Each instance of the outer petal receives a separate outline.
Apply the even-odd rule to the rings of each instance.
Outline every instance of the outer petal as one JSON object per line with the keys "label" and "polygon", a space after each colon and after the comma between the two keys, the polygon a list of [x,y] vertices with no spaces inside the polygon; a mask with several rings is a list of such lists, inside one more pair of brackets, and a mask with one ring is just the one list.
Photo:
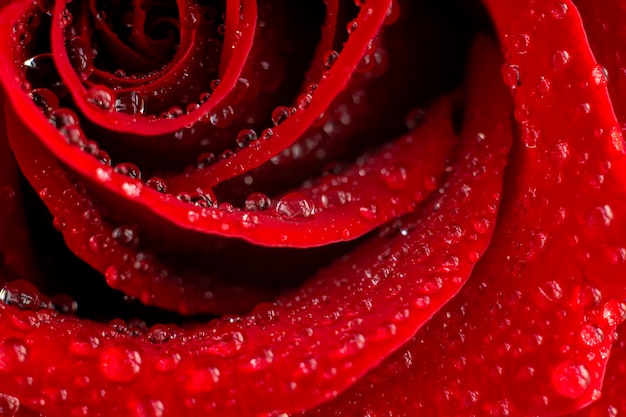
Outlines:
{"label": "outer petal", "polygon": [[[0,390],[19,398],[28,407],[46,411],[49,417],[85,410],[87,414],[123,413],[156,404],[176,416],[204,414],[250,416],[268,413],[293,412],[309,408],[337,395],[410,338],[445,303],[458,292],[489,243],[499,203],[502,175],[510,142],[508,119],[504,118],[501,123],[485,131],[472,123],[464,133],[464,143],[442,188],[419,209],[325,270],[301,288],[281,298],[273,305],[261,305],[245,317],[228,317],[206,324],[181,329],[165,326],[153,328],[145,333],[135,328],[118,328],[84,321],[45,310],[33,312],[0,305],[2,336],[0,344],[6,354]],[[488,102],[504,115],[508,115],[506,94]],[[15,328],[9,321],[10,316],[31,324],[38,330]],[[473,120],[473,111],[481,115],[483,100],[469,104],[469,120]],[[69,374],[63,369],[71,364],[74,373]],[[59,390],[65,390],[68,395],[58,396]]]}
{"label": "outer petal", "polygon": [[[542,416],[559,415],[580,408],[599,398],[605,369],[617,325],[624,320],[625,268],[626,224],[623,139],[614,119],[602,73],[590,53],[578,14],[570,2],[487,1],[504,45],[508,63],[502,67],[503,79],[513,90],[516,101],[515,116],[522,125],[521,140],[514,146],[498,227],[491,245],[464,290],[406,345],[390,358],[335,408],[346,416],[356,408],[367,415],[383,416],[390,409],[393,415],[471,415]],[[567,50],[567,62],[553,60]]]}

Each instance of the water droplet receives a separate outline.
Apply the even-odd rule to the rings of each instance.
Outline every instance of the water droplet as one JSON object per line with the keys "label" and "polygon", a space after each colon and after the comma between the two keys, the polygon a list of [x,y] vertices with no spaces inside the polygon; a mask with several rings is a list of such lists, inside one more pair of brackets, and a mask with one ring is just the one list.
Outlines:
{"label": "water droplet", "polygon": [[23,66],[25,76],[32,88],[46,88],[51,90],[59,97],[67,93],[67,89],[63,84],[56,69],[55,63],[51,53],[47,53],[34,56],[24,61]]}
{"label": "water droplet", "polygon": [[536,148],[540,135],[538,131],[532,126],[528,124],[524,124],[522,127],[522,141],[525,147],[531,149]]}
{"label": "water droplet", "polygon": [[271,201],[269,197],[263,193],[259,192],[256,192],[251,194],[246,198],[245,203],[245,209],[251,211],[260,211],[268,209],[271,204]]}
{"label": "water droplet", "polygon": [[588,214],[586,220],[587,225],[592,229],[601,229],[608,228],[611,224],[614,218],[614,214],[610,205],[606,205],[594,207]]}
{"label": "water droplet", "polygon": [[424,108],[419,107],[413,109],[408,112],[405,118],[405,124],[408,130],[413,130],[420,126],[424,123],[426,116],[426,112]]}
{"label": "water droplet", "polygon": [[145,108],[145,101],[140,92],[134,91],[126,91],[120,93],[116,99],[115,104],[115,111],[129,115],[144,114]]}
{"label": "water droplet", "polygon": [[65,127],[74,125],[78,125],[79,119],[77,115],[71,109],[61,108],[53,111],[50,115],[49,119],[50,123],[58,129]]}
{"label": "water droplet", "polygon": [[112,231],[111,236],[119,243],[124,246],[132,247],[138,245],[138,239],[136,230],[134,227],[124,226],[119,226]]}
{"label": "water droplet", "polygon": [[59,101],[57,96],[51,90],[44,88],[37,88],[32,90],[29,94],[34,103],[43,111],[45,115],[50,115],[51,113],[59,108]]}
{"label": "water droplet", "polygon": [[344,356],[348,356],[353,355],[357,353],[365,347],[366,343],[366,339],[363,334],[359,333],[348,332],[341,337],[343,345],[339,350],[340,355]]}
{"label": "water droplet", "polygon": [[348,34],[352,34],[358,27],[358,23],[357,23],[356,19],[351,21],[346,25],[346,30]]}
{"label": "water droplet", "polygon": [[124,182],[121,187],[123,192],[129,197],[132,198],[139,197],[141,193],[142,184],[139,182]]}
{"label": "water droplet", "polygon": [[565,68],[570,65],[571,59],[570,54],[565,50],[558,50],[552,54],[551,61],[552,65],[555,70],[560,70]]}
{"label": "water droplet", "polygon": [[297,101],[297,105],[299,109],[303,110],[307,108],[310,104],[312,98],[311,94],[303,94],[298,97]]}
{"label": "water droplet", "polygon": [[601,328],[595,325],[591,324],[586,324],[581,327],[579,335],[581,340],[583,344],[590,347],[594,347],[600,344],[604,341],[604,333]]}
{"label": "water droplet", "polygon": [[0,291],[0,301],[8,305],[13,305],[24,310],[38,310],[41,306],[41,301],[38,290],[31,282],[24,280],[15,280],[6,284]]}
{"label": "water droplet", "polygon": [[475,219],[473,222],[474,229],[479,233],[481,234],[486,233],[490,231],[490,227],[491,225],[489,219],[482,217],[481,218]]}
{"label": "water droplet", "polygon": [[162,401],[158,400],[150,399],[145,399],[140,401],[138,400],[134,400],[129,403],[129,409],[132,413],[130,417],[163,417],[165,414],[165,406]]}
{"label": "water droplet", "polygon": [[271,116],[272,121],[275,126],[277,126],[284,122],[290,115],[291,113],[289,108],[285,106],[279,106],[274,109]]}
{"label": "water droplet", "polygon": [[110,265],[105,271],[105,280],[108,285],[113,288],[118,288],[120,284],[128,280],[128,271],[121,271],[116,265]]}
{"label": "water droplet", "polygon": [[120,346],[109,346],[102,351],[99,356],[99,368],[103,375],[112,381],[123,383],[128,383],[135,379],[141,371],[142,359],[140,352],[132,348],[128,348]]}
{"label": "water droplet", "polygon": [[168,342],[172,337],[172,333],[166,325],[160,324],[156,324],[150,328],[147,334],[148,339],[152,343],[158,344]]}
{"label": "water droplet", "polygon": [[247,147],[250,143],[256,140],[257,140],[257,136],[256,132],[252,129],[244,129],[238,133],[236,140],[236,142],[239,148],[243,148]]}
{"label": "water droplet", "polygon": [[521,55],[527,53],[530,47],[531,39],[530,35],[526,33],[516,33],[512,35],[512,43],[513,51]]}
{"label": "water droplet", "polygon": [[109,88],[103,85],[93,85],[86,93],[86,97],[87,101],[102,110],[109,111],[114,111],[116,99],[114,91]]}
{"label": "water droplet", "polygon": [[82,79],[83,81],[90,77],[94,70],[94,67],[92,58],[91,49],[86,40],[80,37],[76,36],[67,40],[66,47],[69,59],[73,67]]}
{"label": "water droplet", "polygon": [[1,342],[0,347],[0,372],[12,372],[23,369],[24,365],[27,361],[30,353],[27,344],[22,339],[11,337]]}
{"label": "water droplet", "polygon": [[202,349],[203,353],[225,357],[233,356],[238,354],[243,349],[247,342],[247,338],[243,330],[234,330],[232,331],[225,331],[217,335],[213,341],[207,341],[206,345]]}
{"label": "water droplet", "polygon": [[69,348],[72,353],[79,356],[89,356],[94,355],[100,344],[100,340],[94,336],[76,335],[69,345]]}
{"label": "water droplet", "polygon": [[0,415],[2,416],[11,417],[17,414],[20,408],[20,402],[18,398],[8,395],[9,394],[0,393]]}
{"label": "water droplet", "polygon": [[268,348],[261,348],[256,350],[257,351],[244,366],[245,369],[251,371],[260,371],[266,369],[273,361],[274,363],[275,356],[274,352]]}
{"label": "water droplet", "polygon": [[558,365],[555,369],[552,375],[552,383],[557,392],[562,395],[569,398],[578,398],[586,391],[590,384],[591,378],[587,368],[583,365],[579,365],[568,362],[565,362]]}
{"label": "water droplet", "polygon": [[551,11],[552,16],[556,19],[560,20],[566,17],[568,10],[568,5],[562,2],[558,2],[553,8]]}
{"label": "water droplet", "polygon": [[219,109],[214,112],[210,113],[209,120],[211,124],[219,128],[224,128],[229,126],[233,120],[234,112],[231,106],[226,106],[226,107]]}
{"label": "water droplet", "polygon": [[459,258],[455,256],[451,255],[444,259],[439,267],[441,271],[446,273],[455,271],[458,269],[459,265]]}
{"label": "water droplet", "polygon": [[598,65],[596,65],[592,70],[592,79],[595,85],[598,86],[605,86],[608,84],[609,76],[607,69],[605,67]]}
{"label": "water droplet", "polygon": [[376,219],[378,215],[377,212],[378,210],[376,205],[372,204],[368,205],[364,205],[359,208],[359,213],[361,217],[368,220],[372,220]]}
{"label": "water droplet", "polygon": [[60,312],[64,314],[71,314],[69,315],[75,314],[78,308],[78,303],[70,296],[66,294],[58,294],[51,297],[51,305],[55,310]]}
{"label": "water droplet", "polygon": [[196,394],[209,392],[214,389],[220,378],[220,372],[218,368],[212,367],[206,367],[208,368],[194,370],[189,376],[189,378],[185,384],[185,390],[191,394]]}
{"label": "water droplet", "polygon": [[408,168],[402,164],[393,164],[393,165],[383,168],[380,172],[383,179],[386,184],[390,189],[395,190],[403,189],[407,186],[408,174]]}
{"label": "water droplet", "polygon": [[141,172],[135,164],[131,163],[120,163],[115,166],[114,171],[118,173],[134,179],[141,179]]}
{"label": "water droplet", "polygon": [[588,285],[584,285],[577,288],[576,291],[576,302],[584,308],[592,308],[597,306],[601,303],[602,299],[602,294],[600,290],[594,287]]}
{"label": "water droplet", "polygon": [[416,280],[416,283],[420,293],[426,295],[431,295],[436,293],[440,291],[443,287],[443,281],[441,277],[437,276],[431,276],[429,277],[421,277]]}
{"label": "water droplet", "polygon": [[217,201],[216,197],[212,191],[208,191],[202,193],[198,192],[190,194],[179,194],[177,197],[179,200],[187,202],[201,208],[209,208],[213,207],[217,205]]}
{"label": "water droplet", "polygon": [[332,67],[339,57],[339,53],[334,50],[332,50],[325,53],[323,59],[325,67],[329,69]]}
{"label": "water droplet", "polygon": [[519,67],[516,65],[504,64],[501,68],[501,75],[504,82],[508,87],[512,89],[521,86]]}
{"label": "water droplet", "polygon": [[316,210],[313,201],[303,194],[299,192],[292,192],[284,196],[277,202],[275,210],[278,215],[283,219],[306,218],[314,215]]}
{"label": "water droplet", "polygon": [[166,193],[167,191],[167,186],[166,182],[162,179],[158,177],[151,177],[150,179],[145,182],[146,186],[155,190],[158,192],[162,193]]}
{"label": "water droplet", "polygon": [[614,299],[609,299],[604,305],[602,309],[602,316],[603,318],[609,326],[616,326],[622,323],[626,318],[626,305],[623,304]]}
{"label": "water droplet", "polygon": [[539,97],[543,97],[548,94],[551,90],[551,82],[546,78],[542,76],[538,80],[534,91]]}

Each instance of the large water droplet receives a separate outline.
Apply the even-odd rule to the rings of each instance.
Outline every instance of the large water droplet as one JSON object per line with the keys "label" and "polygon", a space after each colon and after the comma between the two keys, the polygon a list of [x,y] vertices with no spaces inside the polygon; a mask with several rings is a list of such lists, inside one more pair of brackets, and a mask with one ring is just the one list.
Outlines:
{"label": "large water droplet", "polygon": [[313,201],[303,194],[299,192],[292,192],[284,196],[277,202],[275,210],[280,217],[286,219],[303,218],[307,218],[315,214],[315,207]]}
{"label": "large water droplet", "polygon": [[604,333],[601,328],[595,325],[591,324],[586,324],[581,327],[580,334],[580,338],[583,344],[590,347],[594,347],[600,344],[604,341]]}
{"label": "large water droplet", "polygon": [[246,210],[253,211],[260,211],[268,209],[271,204],[271,201],[269,197],[263,193],[259,192],[256,192],[251,194],[246,198],[245,202],[245,206]]}
{"label": "large water droplet", "polygon": [[66,46],[68,57],[73,67],[82,79],[85,80],[90,77],[94,70],[94,67],[92,58],[91,49],[87,42],[82,38],[77,36],[71,38],[67,41]]}
{"label": "large water droplet", "polygon": [[30,282],[25,280],[16,280],[8,283],[0,290],[0,302],[10,305],[14,305],[21,309],[28,310],[36,310],[41,308],[41,302],[37,288]]}
{"label": "large water droplet", "polygon": [[113,111],[115,107],[116,101],[115,93],[109,88],[103,85],[93,85],[86,93],[86,97],[87,101],[102,110],[109,111]]}
{"label": "large water droplet", "polygon": [[119,346],[109,346],[102,351],[99,356],[99,369],[105,377],[113,381],[121,383],[128,383],[135,379],[141,371],[142,359],[141,355],[136,349]]}
{"label": "large water droplet", "polygon": [[578,398],[586,391],[590,384],[591,380],[589,372],[585,366],[571,363],[569,362],[565,362],[558,365],[553,372],[552,377],[552,383],[557,392],[566,397],[571,398]]}

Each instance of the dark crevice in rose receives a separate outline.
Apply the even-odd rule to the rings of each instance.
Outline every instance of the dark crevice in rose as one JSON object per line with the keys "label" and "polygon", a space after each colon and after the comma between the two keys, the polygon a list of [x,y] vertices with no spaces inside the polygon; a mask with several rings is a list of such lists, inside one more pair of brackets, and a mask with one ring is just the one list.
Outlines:
{"label": "dark crevice in rose", "polygon": [[66,295],[77,303],[77,315],[82,318],[105,322],[115,319],[129,320],[138,320],[149,325],[160,323],[206,322],[209,316],[184,317],[176,313],[145,305],[108,286],[100,273],[92,268],[68,249],[60,232],[53,227],[54,221],[41,199],[24,178],[21,179],[24,207],[27,212],[27,226],[31,234],[37,265],[44,273],[45,279],[38,289],[49,296]]}
{"label": "dark crevice in rose", "polygon": [[[48,295],[67,295],[79,305],[76,313],[79,317],[104,322],[115,319],[142,321],[150,325],[157,323],[183,323],[206,322],[210,316],[199,314],[185,316],[155,307],[143,305],[140,301],[108,286],[100,272],[96,271],[68,249],[55,221],[37,194],[25,179],[21,178],[24,204],[27,211],[28,227],[32,236],[38,267],[44,272],[45,280],[39,290]],[[348,253],[365,240],[366,236],[355,241],[309,249],[286,248],[278,249],[252,245],[237,239],[228,240],[217,239],[215,249],[207,257],[207,252],[193,252],[165,246],[153,254],[167,265],[176,266],[178,270],[193,278],[193,271],[207,271],[230,283],[258,289],[269,290],[277,295],[295,289],[320,269],[342,254]],[[153,241],[143,236],[140,241]],[[141,245],[137,251],[143,251]]]}
{"label": "dark crevice in rose", "polygon": [[[120,69],[125,71],[127,75],[133,74],[132,60],[120,61],[124,66],[116,68],[111,68],[111,57],[120,51],[106,50],[107,41],[101,38],[108,35],[97,29],[107,25],[122,43],[139,52],[148,54],[147,59],[154,60],[157,65],[164,66],[172,59],[179,44],[179,28],[175,23],[178,19],[178,8],[175,1],[142,1],[132,2],[124,1],[104,2],[96,1],[94,9],[95,15],[88,16],[95,22],[96,29],[92,40],[95,44],[103,47],[95,57],[94,64],[98,68],[112,73]],[[160,49],[142,50],[137,40],[133,38],[133,11],[137,6],[146,12],[146,17],[142,27],[137,28],[139,33],[149,41],[159,41]],[[152,70],[161,69],[157,67]]]}

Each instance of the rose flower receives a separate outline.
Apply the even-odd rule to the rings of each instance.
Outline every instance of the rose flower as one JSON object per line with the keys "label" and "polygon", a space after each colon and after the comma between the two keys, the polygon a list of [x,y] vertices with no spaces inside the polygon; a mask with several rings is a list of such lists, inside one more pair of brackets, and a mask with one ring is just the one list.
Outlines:
{"label": "rose flower", "polygon": [[0,0],[0,76],[3,109],[0,166],[0,416],[260,417],[545,416],[615,416],[626,413],[626,346],[619,338],[626,312],[626,165],[622,132],[626,115],[626,32],[622,28],[626,7],[618,1],[494,0],[475,1],[359,0],[292,1],[210,0]]}

